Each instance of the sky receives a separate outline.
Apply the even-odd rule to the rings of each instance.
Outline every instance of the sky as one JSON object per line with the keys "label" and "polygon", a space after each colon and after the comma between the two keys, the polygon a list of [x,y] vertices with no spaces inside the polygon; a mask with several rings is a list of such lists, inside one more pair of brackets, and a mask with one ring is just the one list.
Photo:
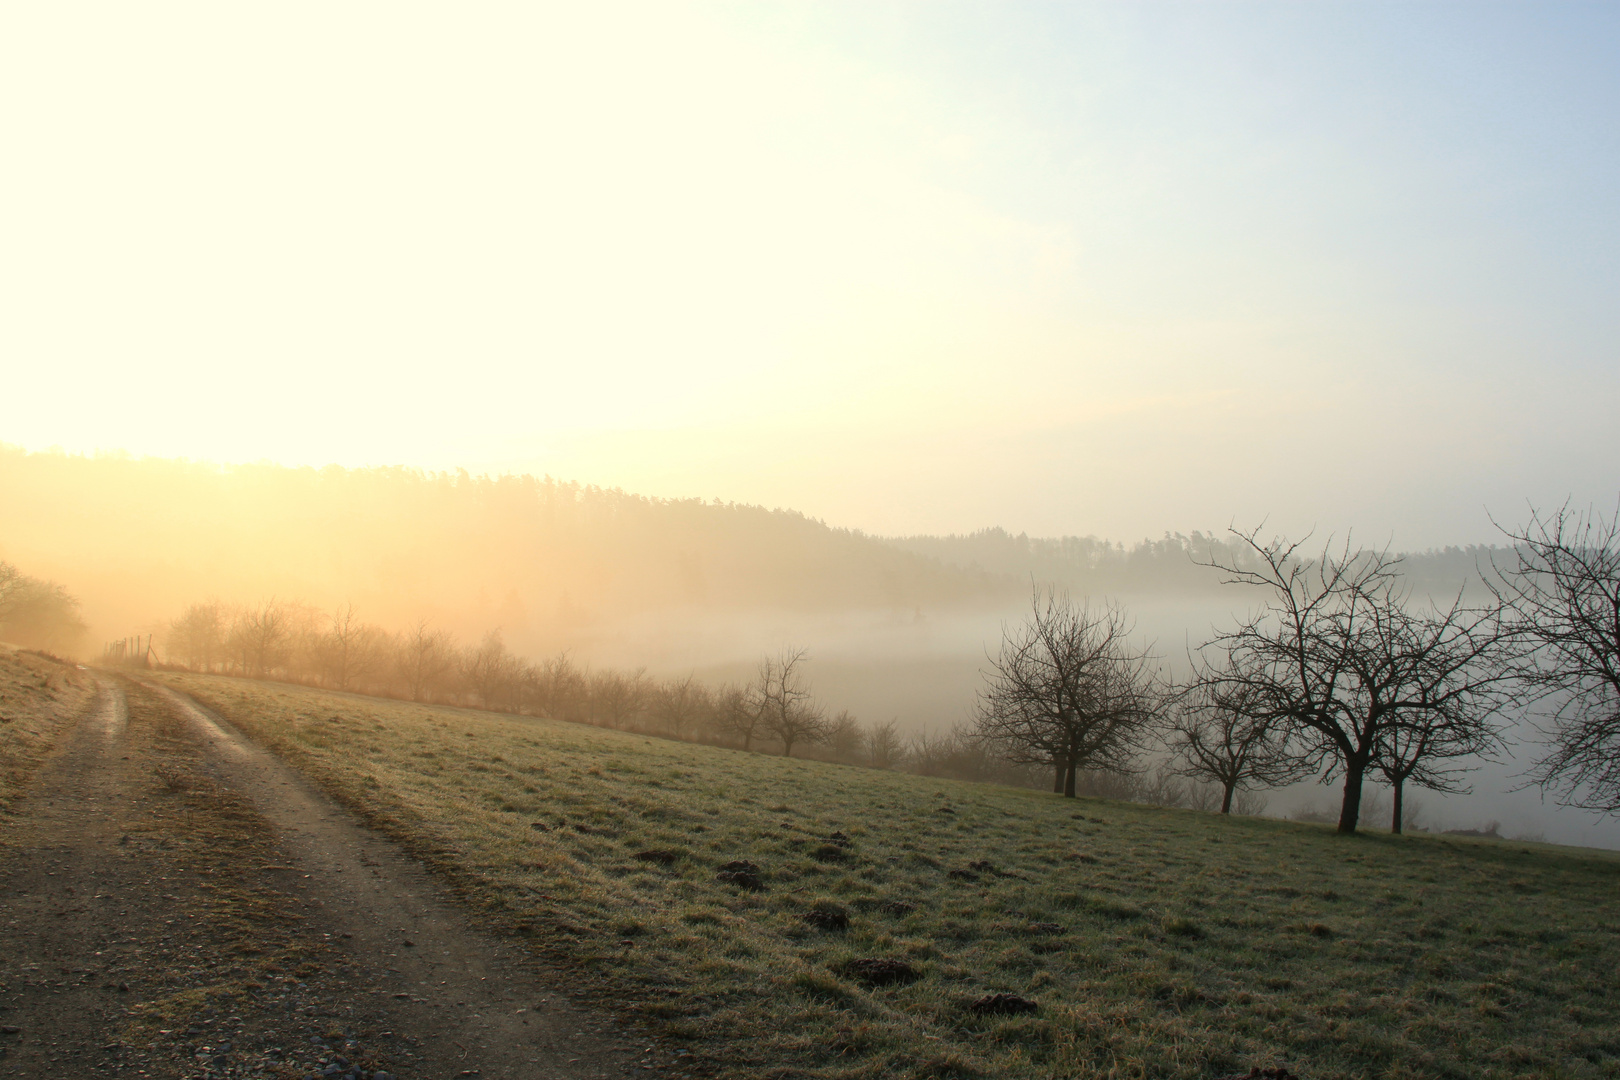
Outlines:
{"label": "sky", "polygon": [[789,506],[832,523],[884,534],[1006,529],[1124,539],[1237,524],[1345,532],[1413,548],[1499,539],[1493,524],[1565,500],[1614,507],[1620,473],[1620,8],[1604,4],[1153,3],[477,4],[84,4],[8,5],[0,20],[0,443],[203,459],[533,472],[644,493]]}

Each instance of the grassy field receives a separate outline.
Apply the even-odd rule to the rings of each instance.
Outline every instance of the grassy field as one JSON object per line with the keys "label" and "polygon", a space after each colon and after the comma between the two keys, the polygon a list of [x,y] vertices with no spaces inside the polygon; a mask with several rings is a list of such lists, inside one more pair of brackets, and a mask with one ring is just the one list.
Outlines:
{"label": "grassy field", "polygon": [[693,1072],[786,1077],[1208,1077],[1283,1064],[1307,1080],[1349,1077],[1620,1077],[1620,859],[1606,853],[1514,843],[1377,835],[1342,838],[1325,828],[972,785],[674,743],[562,723],[404,704],[212,677],[166,675],[442,867],[504,933],[523,935],[586,996],[641,1018],[655,1034],[692,1054]]}

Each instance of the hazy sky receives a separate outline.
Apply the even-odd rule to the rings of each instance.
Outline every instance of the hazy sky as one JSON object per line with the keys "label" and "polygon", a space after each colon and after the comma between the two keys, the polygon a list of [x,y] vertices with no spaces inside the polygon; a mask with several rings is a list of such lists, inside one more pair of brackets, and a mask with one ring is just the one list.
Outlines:
{"label": "hazy sky", "polygon": [[1620,6],[1357,4],[443,4],[10,4],[0,16],[0,442],[217,459],[518,469],[647,492],[763,502],[882,533],[1007,528],[1123,538],[1257,521],[1358,531],[1405,547],[1493,538],[1485,507],[1513,521],[1527,500],[1615,502],[1620,474]]}

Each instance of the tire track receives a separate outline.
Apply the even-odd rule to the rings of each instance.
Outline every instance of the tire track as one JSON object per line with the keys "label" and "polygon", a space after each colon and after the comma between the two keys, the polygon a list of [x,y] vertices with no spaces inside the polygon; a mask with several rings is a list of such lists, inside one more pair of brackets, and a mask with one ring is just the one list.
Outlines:
{"label": "tire track", "polygon": [[602,1018],[572,1006],[527,963],[520,950],[469,928],[466,913],[424,869],[390,841],[369,830],[274,755],[252,743],[221,718],[183,694],[155,684],[144,684],[189,720],[210,770],[227,786],[246,797],[282,834],[281,851],[312,885],[305,890],[321,922],[376,965],[379,989],[389,995],[398,1026],[435,1033],[455,1046],[455,1058],[444,1063],[486,1077],[614,1077],[637,1071],[623,1034]]}
{"label": "tire track", "polygon": [[98,1075],[205,1080],[293,1080],[312,1075],[410,1080],[457,1077],[601,1080],[644,1074],[651,1066],[609,1018],[575,1007],[520,950],[470,928],[466,912],[414,861],[196,703],[165,688],[98,676],[98,695],[34,776],[0,833],[0,1077],[46,1079]]}

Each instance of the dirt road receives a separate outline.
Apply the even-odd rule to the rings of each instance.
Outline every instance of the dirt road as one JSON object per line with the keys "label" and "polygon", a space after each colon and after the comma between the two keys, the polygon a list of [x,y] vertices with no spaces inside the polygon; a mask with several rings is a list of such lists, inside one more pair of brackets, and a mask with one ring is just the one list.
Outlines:
{"label": "dirt road", "polygon": [[203,1078],[400,1077],[567,1078],[643,1076],[662,1071],[663,1056],[607,1019],[569,1004],[556,973],[542,972],[519,949],[478,932],[455,900],[391,842],[370,832],[289,769],[188,699],[165,689],[102,676],[99,696],[42,768],[0,834],[0,1077],[57,1078],[100,1075]]}

